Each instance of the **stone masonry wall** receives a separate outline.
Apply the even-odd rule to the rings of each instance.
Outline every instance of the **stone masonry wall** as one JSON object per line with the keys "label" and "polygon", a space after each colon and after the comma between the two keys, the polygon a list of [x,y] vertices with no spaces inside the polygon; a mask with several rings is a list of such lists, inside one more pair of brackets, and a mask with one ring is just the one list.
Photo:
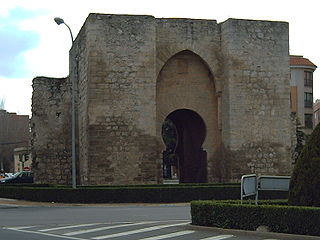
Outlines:
{"label": "stone masonry wall", "polygon": [[[81,107],[81,118],[85,113],[87,120],[80,121],[80,161],[87,170],[81,170],[87,176],[82,176],[82,184],[101,184],[154,183],[159,181],[160,175],[160,155],[157,151],[157,142],[155,130],[155,31],[154,17],[149,16],[135,16],[90,14],[82,31],[86,33],[86,40],[79,44],[82,49],[88,53],[87,59],[79,59],[80,66],[87,69],[86,76],[80,77],[80,99],[85,99],[87,107]],[[82,137],[84,130],[86,135]],[[86,154],[82,153],[87,150]]]}
{"label": "stone masonry wall", "polygon": [[[161,143],[162,139],[161,131],[164,120],[170,113],[178,109],[188,109],[197,112],[203,119],[206,125],[206,137],[202,147],[207,152],[207,169],[209,182],[213,179],[212,173],[213,163],[213,156],[221,142],[221,132],[218,128],[220,124],[220,117],[218,112],[220,99],[221,84],[223,80],[221,77],[222,67],[220,64],[220,29],[218,23],[214,20],[180,19],[156,19],[157,26],[156,30],[157,82],[157,135]],[[164,144],[162,144],[161,151],[165,150]]]}
{"label": "stone masonry wall", "polygon": [[[89,73],[88,70],[89,66],[88,57],[87,37],[89,34],[87,31],[87,22],[82,28],[77,37],[74,43],[70,52],[69,63],[70,61],[70,72],[71,80],[74,80],[75,88],[75,103],[76,125],[76,139],[79,144],[76,148],[76,152],[77,184],[88,185],[88,174],[89,170],[88,161],[89,142],[88,137],[88,88],[88,77]],[[91,55],[98,55],[98,52],[91,52]]]}
{"label": "stone masonry wall", "polygon": [[289,99],[290,94],[289,83],[289,53],[288,24],[283,22],[257,21],[231,19],[221,24],[221,41],[222,51],[225,61],[225,84],[223,98],[226,108],[221,110],[225,113],[223,129],[223,140],[226,151],[230,151],[227,165],[232,169],[229,178],[238,180],[243,173],[253,173],[279,175],[290,174],[291,168],[290,154],[291,142],[291,129]]}
{"label": "stone masonry wall", "polygon": [[[158,19],[148,16],[90,14],[76,39],[70,52],[70,77],[76,81],[76,98],[77,130],[79,138],[77,165],[78,171],[78,185],[109,184],[162,183],[161,152],[165,149],[160,132],[163,119],[173,111],[183,108],[189,108],[203,117],[207,125],[206,139],[203,145],[208,154],[208,178],[209,182],[220,181],[239,181],[241,175],[249,173],[280,175],[289,174],[291,170],[290,154],[292,131],[292,124],[290,120],[289,83],[289,51],[288,24],[281,22],[259,21],[230,19],[220,24],[211,20],[177,19]],[[71,120],[71,93],[69,79],[56,79],[41,77],[34,79],[32,130],[34,165],[37,182],[70,183],[71,173],[71,162],[70,158],[71,134],[70,124]],[[161,97],[157,99],[157,89],[162,88]],[[157,85],[167,76],[164,81],[167,85]],[[173,88],[168,85],[178,83]]]}
{"label": "stone masonry wall", "polygon": [[38,77],[33,80],[32,110],[31,127],[31,132],[32,138],[31,145],[31,149],[33,160],[32,164],[36,183],[67,184],[71,184],[71,113],[70,108],[71,104],[70,93],[71,93],[68,78],[56,78]]}

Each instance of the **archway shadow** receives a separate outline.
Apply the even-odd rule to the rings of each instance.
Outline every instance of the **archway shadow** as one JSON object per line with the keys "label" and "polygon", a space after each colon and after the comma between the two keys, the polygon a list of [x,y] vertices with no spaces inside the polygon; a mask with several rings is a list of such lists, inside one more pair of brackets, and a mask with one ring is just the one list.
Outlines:
{"label": "archway shadow", "polygon": [[[176,134],[176,142],[173,150],[169,148],[168,143],[165,142],[167,149],[163,154],[164,178],[172,178],[176,173],[180,183],[196,183],[207,182],[207,153],[201,148],[206,136],[206,128],[203,119],[194,111],[186,109],[180,109],[170,113],[166,118],[171,121],[175,128]],[[172,154],[173,157],[167,158],[168,154]]]}

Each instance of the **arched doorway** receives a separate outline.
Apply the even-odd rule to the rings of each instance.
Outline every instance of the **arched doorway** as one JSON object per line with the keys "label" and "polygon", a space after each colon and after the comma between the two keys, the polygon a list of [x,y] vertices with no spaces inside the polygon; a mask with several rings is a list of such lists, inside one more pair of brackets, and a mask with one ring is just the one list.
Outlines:
{"label": "arched doorway", "polygon": [[[176,132],[180,143],[175,151],[175,155],[179,160],[175,160],[180,182],[203,182],[212,181],[215,159],[214,155],[221,143],[221,135],[218,124],[218,97],[214,82],[214,77],[211,70],[200,56],[189,50],[185,50],[174,55],[164,64],[157,77],[156,96],[156,129],[159,142],[165,143],[161,146],[161,151],[168,155],[166,148],[166,144],[162,136],[162,129],[163,123],[169,120],[173,123]],[[163,169],[164,177],[166,177],[166,165]]]}
{"label": "arched doorway", "polygon": [[178,178],[180,183],[194,183],[207,182],[207,165],[206,152],[201,148],[206,136],[206,128],[203,119],[194,111],[186,109],[179,109],[169,114],[166,119],[165,124],[165,128],[162,132],[163,139],[166,145],[166,149],[163,154],[163,168],[164,178]]}

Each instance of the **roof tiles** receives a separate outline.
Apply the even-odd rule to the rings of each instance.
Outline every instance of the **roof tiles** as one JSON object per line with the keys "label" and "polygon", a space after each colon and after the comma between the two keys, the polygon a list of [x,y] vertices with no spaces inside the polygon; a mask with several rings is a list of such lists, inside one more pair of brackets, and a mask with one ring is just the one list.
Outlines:
{"label": "roof tiles", "polygon": [[308,66],[317,67],[316,65],[312,63],[309,59],[305,58],[302,57],[304,56],[290,56],[290,65],[301,65]]}

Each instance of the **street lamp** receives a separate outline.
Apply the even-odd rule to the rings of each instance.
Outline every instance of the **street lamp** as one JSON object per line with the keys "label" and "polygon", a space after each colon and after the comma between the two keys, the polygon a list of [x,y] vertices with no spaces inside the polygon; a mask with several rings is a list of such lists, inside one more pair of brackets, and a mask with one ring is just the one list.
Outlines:
{"label": "street lamp", "polygon": [[[76,141],[75,122],[75,78],[73,73],[71,78],[72,90],[72,124],[71,122],[72,128],[72,188],[76,188],[76,144],[75,139]],[[72,44],[73,46],[74,40],[73,35],[71,30],[69,26],[65,23],[63,19],[58,17],[55,17],[54,20],[58,25],[63,24],[68,27],[71,36]]]}
{"label": "street lamp", "polygon": [[62,24],[66,25],[69,30],[71,37],[72,43],[73,45],[74,40],[72,32],[69,26],[65,23],[63,19],[58,17],[55,17],[54,20],[58,25]]}

